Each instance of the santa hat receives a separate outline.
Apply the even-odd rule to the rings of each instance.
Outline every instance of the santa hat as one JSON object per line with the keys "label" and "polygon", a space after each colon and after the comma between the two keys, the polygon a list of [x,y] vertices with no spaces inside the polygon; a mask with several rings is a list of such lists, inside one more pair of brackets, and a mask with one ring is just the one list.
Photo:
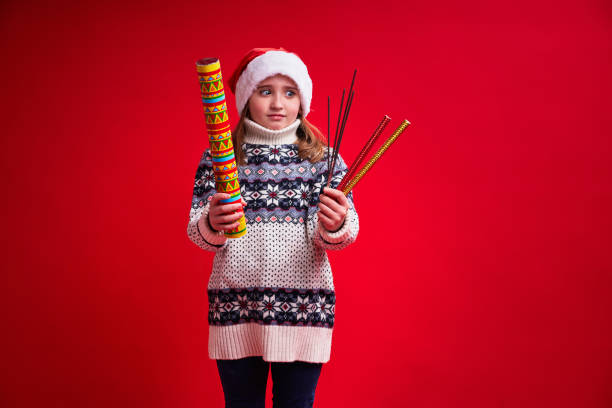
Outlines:
{"label": "santa hat", "polygon": [[236,97],[236,106],[239,113],[241,113],[258,84],[265,79],[276,74],[282,74],[292,79],[298,87],[301,101],[301,108],[304,118],[309,113],[312,96],[312,82],[306,66],[298,56],[281,48],[255,48],[247,53],[229,79],[230,88]]}

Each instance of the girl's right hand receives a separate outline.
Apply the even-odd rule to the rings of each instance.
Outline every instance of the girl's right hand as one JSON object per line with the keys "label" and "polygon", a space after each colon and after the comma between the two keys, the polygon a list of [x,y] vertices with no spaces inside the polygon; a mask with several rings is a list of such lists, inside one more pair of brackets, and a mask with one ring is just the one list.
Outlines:
{"label": "girl's right hand", "polygon": [[210,207],[208,216],[210,225],[215,231],[228,231],[238,227],[239,225],[238,221],[243,215],[243,207],[246,206],[246,202],[241,198],[241,203],[221,203],[221,200],[227,199],[231,197],[229,194],[223,193],[216,193],[212,198],[209,204]]}

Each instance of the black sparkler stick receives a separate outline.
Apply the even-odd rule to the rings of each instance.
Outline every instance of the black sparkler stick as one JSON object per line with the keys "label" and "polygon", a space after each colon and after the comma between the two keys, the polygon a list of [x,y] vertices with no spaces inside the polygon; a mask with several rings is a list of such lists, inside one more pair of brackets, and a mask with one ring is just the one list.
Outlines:
{"label": "black sparkler stick", "polygon": [[[338,119],[337,121],[336,130],[333,143],[333,154],[335,155],[337,141],[338,139],[338,134],[340,129],[341,123],[342,114],[345,94],[345,89],[343,89],[340,106],[338,114]],[[329,187],[331,175],[331,166],[333,166],[333,160],[329,162],[332,164],[328,166],[328,170],[327,181],[326,186]]]}
{"label": "black sparkler stick", "polygon": [[[331,165],[331,168],[329,168],[327,187],[329,187],[330,182],[335,166],[339,152],[339,150],[346,123],[347,122],[354,95],[354,91],[353,88],[355,80],[357,70],[355,69],[352,79],[346,106],[343,114],[339,133],[337,130],[337,137],[334,141],[334,148],[333,157]],[[344,89],[343,91],[343,98],[344,96]]]}
{"label": "black sparkler stick", "polygon": [[330,96],[328,96],[327,111],[327,152],[328,150],[327,158],[328,170],[331,163],[330,158],[331,154],[330,149]]}

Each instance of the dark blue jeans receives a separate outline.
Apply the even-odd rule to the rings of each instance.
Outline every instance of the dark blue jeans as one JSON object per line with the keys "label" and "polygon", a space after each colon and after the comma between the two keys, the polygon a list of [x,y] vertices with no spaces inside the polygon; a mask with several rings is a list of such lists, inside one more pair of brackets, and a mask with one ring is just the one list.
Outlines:
{"label": "dark blue jeans", "polygon": [[322,367],[322,363],[311,363],[299,361],[291,362],[267,362],[260,356],[231,360],[217,360],[217,365],[224,393],[226,408],[265,408],[265,397],[268,374],[271,365],[273,388],[273,408],[312,408],[314,401],[315,391]]}

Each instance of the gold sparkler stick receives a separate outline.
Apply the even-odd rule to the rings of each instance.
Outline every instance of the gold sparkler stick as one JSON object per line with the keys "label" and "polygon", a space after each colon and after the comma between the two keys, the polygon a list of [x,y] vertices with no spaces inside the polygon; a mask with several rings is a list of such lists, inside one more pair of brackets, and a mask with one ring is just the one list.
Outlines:
{"label": "gold sparkler stick", "polygon": [[373,156],[366,164],[357,174],[342,190],[346,196],[352,189],[368,171],[374,164],[390,146],[399,136],[407,127],[411,123],[407,120],[404,120],[401,124],[385,142],[378,150]]}

